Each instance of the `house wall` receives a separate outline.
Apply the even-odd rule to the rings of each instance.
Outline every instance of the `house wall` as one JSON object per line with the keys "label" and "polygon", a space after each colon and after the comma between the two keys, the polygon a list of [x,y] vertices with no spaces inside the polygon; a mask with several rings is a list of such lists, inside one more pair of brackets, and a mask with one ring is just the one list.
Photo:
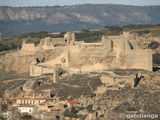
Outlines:
{"label": "house wall", "polygon": [[30,65],[30,73],[29,71],[30,76],[39,76],[43,74],[49,73],[53,73],[54,69],[52,68],[42,66],[34,65]]}
{"label": "house wall", "polygon": [[32,114],[34,111],[34,107],[18,107],[18,111],[21,113],[25,113]]}
{"label": "house wall", "polygon": [[30,98],[32,99],[22,98],[17,98],[16,100],[16,104],[21,105],[28,105],[26,104],[33,105],[37,105],[46,101],[46,99],[34,99]]}

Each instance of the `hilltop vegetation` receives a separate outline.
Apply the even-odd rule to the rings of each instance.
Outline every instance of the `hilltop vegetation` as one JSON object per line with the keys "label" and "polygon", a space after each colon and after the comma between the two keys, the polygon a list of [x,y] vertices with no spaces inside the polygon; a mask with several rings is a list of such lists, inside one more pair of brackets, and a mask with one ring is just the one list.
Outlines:
{"label": "hilltop vegetation", "polygon": [[[151,33],[152,33],[152,36],[159,37],[160,37],[160,24],[154,25],[138,24],[140,25],[128,24],[130,25],[122,26],[107,26],[103,29],[95,30],[97,31],[86,30],[82,30],[81,33],[76,33],[76,40],[78,41],[93,42],[98,42],[100,41],[102,36],[105,35],[118,35],[123,33],[123,31],[128,31],[137,33],[140,35]],[[39,40],[46,37],[63,37],[65,32],[61,32],[60,34],[50,34],[50,32],[42,31],[40,32],[33,32],[25,34],[22,35],[18,37],[4,38],[0,42],[0,51],[10,50],[14,49],[21,48],[21,46],[23,39],[27,39],[27,42],[32,43],[30,42],[37,44],[41,41]],[[148,46],[149,48],[156,49],[159,45],[159,43],[151,42]]]}

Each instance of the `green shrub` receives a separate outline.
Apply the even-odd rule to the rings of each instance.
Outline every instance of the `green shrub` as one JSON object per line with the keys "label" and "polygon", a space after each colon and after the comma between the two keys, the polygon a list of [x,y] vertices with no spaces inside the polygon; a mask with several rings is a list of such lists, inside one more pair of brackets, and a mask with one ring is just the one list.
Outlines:
{"label": "green shrub", "polygon": [[87,112],[89,112],[89,113],[93,111],[92,108],[93,110],[93,104],[91,104],[86,107]]}
{"label": "green shrub", "polygon": [[7,120],[7,118],[1,117],[0,116],[0,120]]}
{"label": "green shrub", "polygon": [[132,30],[130,29],[136,29],[149,28],[154,27],[154,25],[148,24],[130,24],[123,26],[123,28],[128,29]]}
{"label": "green shrub", "polygon": [[142,32],[146,34],[152,32],[149,30],[145,30]]}
{"label": "green shrub", "polygon": [[91,32],[87,29],[83,29],[82,32]]}
{"label": "green shrub", "polygon": [[67,112],[69,113],[64,113],[64,116],[67,117],[74,118],[76,116],[71,112]]}
{"label": "green shrub", "polygon": [[0,43],[0,51],[2,51],[9,50],[11,48],[7,45],[5,45]]}
{"label": "green shrub", "polygon": [[149,33],[151,33],[151,31],[149,30],[144,30],[140,31],[137,31],[138,34],[141,35]]}
{"label": "green shrub", "polygon": [[148,46],[148,48],[155,49],[157,49],[159,47],[159,43],[155,41],[152,41]]}
{"label": "green shrub", "polygon": [[70,113],[68,110],[64,112],[64,116],[72,118],[78,118],[80,116],[77,115],[78,111],[74,108],[76,107],[72,107]]}
{"label": "green shrub", "polygon": [[31,120],[32,118],[32,116],[30,115],[26,115],[22,116],[22,119],[27,120]]}
{"label": "green shrub", "polygon": [[100,41],[101,39],[101,37],[103,33],[101,32],[95,31],[97,32],[93,31],[84,31],[86,32],[76,33],[76,41],[83,41],[87,43],[91,43]]}
{"label": "green shrub", "polygon": [[157,54],[153,54],[153,64],[155,64],[160,65],[160,53],[155,53]]}
{"label": "green shrub", "polygon": [[25,34],[24,34],[21,36],[19,37],[26,38],[30,37],[33,38],[44,38],[49,36],[49,33],[45,31],[41,31],[39,32],[33,32]]}

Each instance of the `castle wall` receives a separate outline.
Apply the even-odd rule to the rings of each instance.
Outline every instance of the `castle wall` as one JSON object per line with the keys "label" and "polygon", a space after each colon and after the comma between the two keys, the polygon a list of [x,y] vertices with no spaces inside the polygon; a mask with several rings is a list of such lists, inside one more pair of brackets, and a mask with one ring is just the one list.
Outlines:
{"label": "castle wall", "polygon": [[124,44],[125,46],[124,40],[118,40],[120,39],[116,40],[113,40],[113,52],[114,50],[118,59],[120,53],[124,53],[125,52],[124,49]]}
{"label": "castle wall", "polygon": [[127,53],[131,50],[132,46],[129,40],[130,39],[125,38],[122,34],[121,36],[102,36],[102,41],[104,49],[108,51],[109,50],[117,51],[115,52],[118,54],[123,53]]}
{"label": "castle wall", "polygon": [[129,53],[130,53],[130,52],[133,48],[129,40],[124,40],[124,53],[127,53],[125,54]]}
{"label": "castle wall", "polygon": [[32,55],[36,52],[36,48],[34,44],[35,43],[27,43],[23,42],[21,50],[20,49],[20,54],[25,55]]}
{"label": "castle wall", "polygon": [[68,50],[66,49],[65,48],[64,52],[63,52],[58,56],[53,59],[51,59],[43,63],[35,64],[30,65],[30,76],[37,76],[47,73],[53,73],[54,67],[56,65],[66,67],[68,66]]}
{"label": "castle wall", "polygon": [[34,61],[35,57],[33,56],[20,56],[16,54],[9,54],[5,56],[4,64],[5,66],[6,71],[13,70],[14,70],[20,73],[29,72],[29,67],[32,61]]}
{"label": "castle wall", "polygon": [[68,56],[67,58],[68,54],[68,50],[66,48],[63,53],[59,56],[54,59],[47,61],[46,63],[42,63],[41,65],[48,66],[60,65],[61,66],[68,66]]}
{"label": "castle wall", "polygon": [[42,73],[42,68],[39,66],[34,65],[30,65],[30,76],[40,76]]}
{"label": "castle wall", "polygon": [[97,64],[83,66],[81,69],[81,71],[87,72],[92,71],[102,71],[107,69],[107,66],[105,64],[99,63],[95,63]]}
{"label": "castle wall", "polygon": [[102,41],[104,45],[104,49],[108,51],[114,49],[111,47],[113,47],[111,39],[107,39],[107,36],[102,36]]}
{"label": "castle wall", "polygon": [[[123,76],[119,77],[111,76],[107,75],[103,75],[101,78],[101,82],[105,84],[105,86],[110,86],[117,84],[124,81],[129,84],[133,86],[134,84],[134,78],[130,76],[130,77]],[[107,87],[105,87],[105,88],[106,88]]]}
{"label": "castle wall", "polygon": [[131,53],[127,55],[125,60],[125,64],[124,64],[119,67],[122,67],[124,69],[142,69],[152,71],[152,51],[150,50],[136,49],[138,50],[134,50],[130,52]]}
{"label": "castle wall", "polygon": [[18,72],[19,73],[25,73],[25,72],[29,73],[31,63],[36,61],[36,58],[43,59],[41,58],[45,58],[46,61],[51,59],[53,55],[53,53],[51,52],[43,52],[39,54],[29,55],[22,55],[17,52],[15,53],[10,53],[5,55],[4,63],[5,67],[6,72],[7,71],[14,70]]}
{"label": "castle wall", "polygon": [[34,50],[35,48],[35,47],[34,43],[23,43],[22,46],[22,51],[23,49],[26,50]]}
{"label": "castle wall", "polygon": [[116,57],[111,55],[106,55],[105,51],[102,47],[98,48],[92,48],[80,49],[72,47],[72,48],[69,49],[68,58],[68,63],[70,71],[77,72],[79,71],[80,72],[98,71],[102,71],[105,70],[110,69],[114,66],[111,66],[114,64],[115,60]]}
{"label": "castle wall", "polygon": [[43,74],[53,73],[54,69],[55,68],[51,68],[43,66],[34,65],[30,65],[30,73],[29,71],[30,76],[39,76]]}

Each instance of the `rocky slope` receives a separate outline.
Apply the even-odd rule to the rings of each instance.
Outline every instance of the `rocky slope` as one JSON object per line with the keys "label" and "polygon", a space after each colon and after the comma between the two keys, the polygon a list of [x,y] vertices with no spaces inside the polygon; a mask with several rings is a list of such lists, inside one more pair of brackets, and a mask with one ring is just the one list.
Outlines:
{"label": "rocky slope", "polygon": [[5,35],[16,35],[19,33],[31,32],[36,31],[40,31],[44,30],[53,32],[58,31],[62,32],[66,31],[75,30],[80,30],[84,28],[84,24],[85,22],[86,29],[99,28],[101,28],[107,25],[124,25],[134,23],[132,24],[137,24],[141,23],[142,24],[147,23],[154,24],[159,23],[160,19],[160,6],[135,6],[113,5],[93,5],[87,4],[89,5],[81,5],[69,6],[57,7],[59,6],[53,7],[22,7],[18,8],[8,7],[2,6],[4,7],[0,7],[0,32],[2,32],[4,36]]}

